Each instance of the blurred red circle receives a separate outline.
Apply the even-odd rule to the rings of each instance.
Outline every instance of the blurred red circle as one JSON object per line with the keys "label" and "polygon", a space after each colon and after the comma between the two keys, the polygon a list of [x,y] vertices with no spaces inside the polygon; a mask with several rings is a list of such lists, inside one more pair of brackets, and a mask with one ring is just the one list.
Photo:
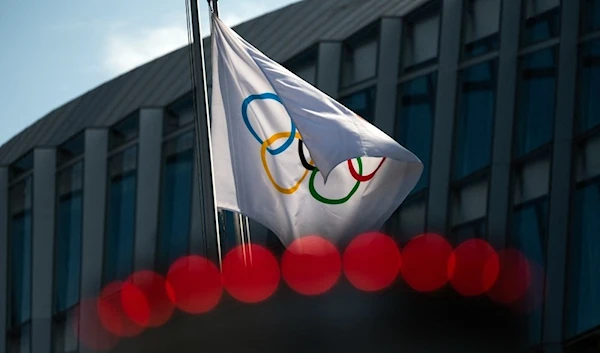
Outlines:
{"label": "blurred red circle", "polygon": [[348,247],[345,250],[343,256],[343,266],[344,272],[350,283],[355,287],[361,290],[370,292],[384,289],[391,285],[397,277],[401,267],[401,256],[398,247],[392,238],[384,234],[377,232],[368,232],[361,235],[352,240]]}
{"label": "blurred red circle", "polygon": [[547,294],[546,287],[547,289],[547,278],[543,266],[533,260],[528,260],[530,271],[530,284],[527,290],[523,296],[513,303],[511,303],[511,308],[515,313],[523,315],[528,315],[543,309],[542,308]]}
{"label": "blurred red circle", "polygon": [[223,284],[228,293],[237,300],[247,303],[255,303],[263,301],[269,298],[275,291],[279,285],[280,277],[280,270],[276,259],[267,249],[258,245],[252,244],[245,246],[238,246],[230,251],[225,257],[223,261]]}
{"label": "blurred red circle", "polygon": [[337,282],[341,273],[341,257],[335,246],[330,242],[318,236],[312,235],[296,239],[285,251],[282,258],[282,272],[285,282],[295,291],[301,294],[310,296],[323,294],[332,288]]}
{"label": "blurred red circle", "polygon": [[459,245],[452,254],[448,263],[448,277],[452,285],[457,292],[464,296],[477,296],[485,293],[492,287],[498,277],[499,269],[499,264],[498,255],[488,243],[480,239],[469,239]]}
{"label": "blurred red circle", "polygon": [[220,300],[223,291],[220,272],[216,265],[209,260],[203,257],[195,255],[191,255],[179,259],[171,266],[167,275],[167,293],[170,299],[178,309],[191,314],[200,314],[208,312],[216,307]]}
{"label": "blurred red circle", "polygon": [[445,285],[448,280],[447,269],[449,259],[452,252],[452,248],[445,238],[437,234],[430,233],[426,233],[411,239],[402,251],[402,269],[401,273],[403,278],[412,289],[421,292],[430,292],[438,289]]}
{"label": "blurred red circle", "polygon": [[515,249],[506,249],[498,252],[499,268],[499,272],[497,280],[488,292],[488,296],[494,301],[501,304],[510,304],[515,302],[524,296],[528,290],[531,283],[531,270],[529,266],[529,262],[525,256],[519,251]]}
{"label": "blurred red circle", "polygon": [[98,303],[97,299],[84,299],[76,306],[73,314],[74,318],[72,327],[75,335],[82,344],[92,350],[99,351],[105,351],[110,350],[118,344],[119,338],[104,328],[99,318],[97,309]]}
{"label": "blurred red circle", "polygon": [[166,280],[160,275],[151,271],[139,271],[132,274],[123,285],[121,297],[123,308],[128,317],[137,324],[143,327],[157,327],[166,323],[170,318],[175,307],[169,298]]}
{"label": "blurred red circle", "polygon": [[100,297],[97,301],[98,316],[103,326],[111,333],[121,337],[132,337],[138,335],[143,331],[143,327],[139,326],[126,315],[121,302],[121,293],[123,282],[119,281],[115,281],[105,286],[101,293]]}

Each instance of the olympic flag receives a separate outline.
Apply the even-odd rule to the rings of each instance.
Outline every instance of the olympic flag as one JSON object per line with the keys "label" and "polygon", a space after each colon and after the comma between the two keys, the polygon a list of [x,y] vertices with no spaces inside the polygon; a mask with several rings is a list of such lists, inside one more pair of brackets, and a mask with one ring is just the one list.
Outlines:
{"label": "olympic flag", "polygon": [[379,230],[415,186],[424,168],[418,158],[386,134],[339,103],[264,55],[229,28],[217,16],[212,16],[212,141],[216,200],[219,208],[241,213],[269,228],[288,246],[293,240],[305,235],[320,235],[334,242],[366,231]]}

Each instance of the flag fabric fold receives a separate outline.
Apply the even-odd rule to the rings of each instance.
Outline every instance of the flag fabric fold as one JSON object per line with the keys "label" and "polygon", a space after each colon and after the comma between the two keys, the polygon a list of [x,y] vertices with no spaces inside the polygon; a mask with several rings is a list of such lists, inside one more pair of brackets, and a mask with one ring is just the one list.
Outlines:
{"label": "flag fabric fold", "polygon": [[266,56],[213,16],[212,27],[212,135],[216,200],[219,208],[241,213],[262,224],[275,233],[286,246],[301,236],[318,234],[334,242],[367,231],[378,230],[408,195],[420,178],[423,167],[419,159],[389,136],[339,103]]}

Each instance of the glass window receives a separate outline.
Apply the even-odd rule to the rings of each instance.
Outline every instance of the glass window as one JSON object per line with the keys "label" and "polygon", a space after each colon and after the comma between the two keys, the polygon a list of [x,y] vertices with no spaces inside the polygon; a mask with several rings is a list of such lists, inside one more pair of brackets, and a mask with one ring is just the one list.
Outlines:
{"label": "glass window", "polygon": [[366,89],[350,95],[340,99],[340,103],[342,104],[366,120],[372,123],[374,119],[375,109],[375,101],[376,91],[375,87],[371,87]]}
{"label": "glass window", "polygon": [[63,144],[57,148],[57,165],[61,165],[83,154],[84,150],[84,146],[85,142],[84,133],[80,133]]}
{"label": "glass window", "polygon": [[78,349],[79,345],[78,333],[74,328],[78,324],[79,314],[79,307],[74,307],[58,319],[53,320],[52,335],[52,353],[76,353],[80,351]]}
{"label": "glass window", "polygon": [[463,242],[470,239],[486,239],[486,232],[487,222],[485,218],[482,218],[465,224],[454,227],[452,231],[453,245],[458,246]]}
{"label": "glass window", "polygon": [[309,83],[314,86],[316,85],[316,65],[313,63],[307,63],[305,64],[294,67],[292,72],[305,81]]}
{"label": "glass window", "polygon": [[499,49],[499,36],[501,5],[501,1],[497,0],[468,0],[465,4],[464,36],[464,55],[467,57],[472,57],[488,53]]}
{"label": "glass window", "polygon": [[193,180],[193,165],[194,155],[193,148],[194,136],[192,132],[188,132],[164,144],[163,154],[160,226],[160,231],[157,258],[159,270],[166,270],[174,261],[188,253],[190,237],[191,215]]}
{"label": "glass window", "polygon": [[436,88],[437,74],[433,73],[415,79],[405,83],[399,87],[398,100],[398,122],[396,126],[396,138],[402,145],[413,153],[423,162],[424,168],[422,175],[412,192],[416,192],[428,186],[431,148],[433,128],[433,124],[435,113]]}
{"label": "glass window", "polygon": [[[529,260],[538,265],[545,268],[545,253],[547,241],[548,207],[548,202],[547,197],[543,197],[536,200],[515,207],[512,217],[512,231],[508,237],[508,245],[522,252]],[[528,343],[532,345],[541,342],[542,326],[542,312],[541,307],[537,307],[527,316],[526,324]],[[544,288],[535,281],[531,281],[535,286],[533,295],[542,297]]]}
{"label": "glass window", "polygon": [[517,123],[516,140],[515,138],[517,158],[524,155],[552,141],[554,129],[555,103],[557,72],[556,48],[549,48],[526,56],[521,59],[519,77]]}
{"label": "glass window", "polygon": [[422,67],[437,62],[438,52],[440,19],[439,10],[439,5],[436,1],[434,4],[427,7],[415,17],[406,19],[405,31],[403,43],[403,57],[402,61],[404,69]]}
{"label": "glass window", "polygon": [[524,24],[521,33],[521,44],[525,46],[533,44],[552,38],[558,37],[560,30],[560,0],[524,0]]}
{"label": "glass window", "polygon": [[347,86],[376,76],[377,70],[378,46],[378,34],[379,26],[374,26],[369,28],[343,43],[342,62],[342,86]]}
{"label": "glass window", "polygon": [[600,324],[600,274],[600,238],[598,234],[600,227],[600,217],[597,216],[600,209],[600,181],[586,185],[580,185],[575,191],[573,203],[571,225],[571,232],[569,248],[569,255],[567,297],[567,336],[571,337],[588,330]]}
{"label": "glass window", "polygon": [[31,323],[26,323],[28,324],[23,325],[17,335],[13,336],[12,335],[7,337],[8,345],[7,353],[31,353]]}
{"label": "glass window", "polygon": [[285,64],[285,67],[296,75],[312,85],[316,85],[316,69],[317,65],[318,49],[313,49],[301,54],[293,59],[289,62]]}
{"label": "glass window", "polygon": [[600,39],[583,44],[580,56],[579,86],[580,92],[579,97],[578,128],[579,132],[583,132],[600,124],[600,99],[598,99],[598,92],[600,92]]}
{"label": "glass window", "polygon": [[109,144],[109,149],[113,149],[118,147],[130,141],[134,140],[138,136],[139,122],[139,115],[137,112],[124,119],[118,123],[110,129]]}
{"label": "glass window", "polygon": [[13,180],[17,178],[21,175],[33,169],[33,152],[29,152],[14,163],[10,166],[9,171],[9,180]]}
{"label": "glass window", "polygon": [[57,230],[55,248],[55,301],[54,312],[61,312],[75,305],[79,301],[80,283],[82,220],[82,195],[83,173],[83,162],[78,162],[77,164],[60,172],[58,178]]}
{"label": "glass window", "polygon": [[497,65],[495,60],[476,65],[462,71],[459,77],[459,89],[458,114],[456,126],[453,177],[456,181],[461,179],[489,165],[491,158],[492,142],[494,123],[496,87],[496,77]]}
{"label": "glass window", "polygon": [[136,207],[136,188],[137,148],[135,146],[110,158],[109,163],[109,183],[108,187],[106,240],[104,255],[104,283],[123,279],[131,273],[133,262]]}
{"label": "glass window", "polygon": [[600,30],[600,0],[583,0],[581,9],[582,13],[582,29],[584,33],[588,33]]}
{"label": "glass window", "polygon": [[10,222],[9,227],[10,233],[9,244],[10,248],[9,255],[10,260],[9,285],[10,292],[8,305],[9,311],[9,327],[16,327],[28,321],[31,316],[31,292],[32,260],[32,177],[29,177],[10,188]]}
{"label": "glass window", "polygon": [[164,120],[163,133],[165,135],[175,131],[185,126],[193,123],[194,115],[194,96],[191,93],[186,95],[171,105],[167,108],[166,115]]}

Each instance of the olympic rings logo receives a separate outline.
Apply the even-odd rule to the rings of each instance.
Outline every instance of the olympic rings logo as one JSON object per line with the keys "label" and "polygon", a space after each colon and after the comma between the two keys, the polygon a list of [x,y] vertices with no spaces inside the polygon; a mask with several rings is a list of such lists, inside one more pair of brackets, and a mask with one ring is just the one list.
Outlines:
{"label": "olympic rings logo", "polygon": [[[248,108],[251,102],[258,100],[272,100],[282,104],[281,100],[276,94],[270,93],[262,93],[264,94],[251,95],[244,99],[241,109],[243,120],[248,130],[261,146],[261,162],[264,170],[269,180],[276,190],[283,194],[291,195],[297,191],[310,172],[311,173],[308,185],[311,196],[316,200],[323,203],[332,205],[343,204],[350,200],[357,190],[362,182],[368,182],[374,177],[385,161],[385,156],[381,161],[375,170],[371,174],[363,175],[363,166],[361,158],[356,158],[358,166],[358,172],[350,159],[347,162],[349,173],[356,182],[348,194],[342,198],[336,199],[327,198],[319,194],[315,187],[315,181],[318,171],[312,160],[307,161],[304,151],[302,138],[293,121],[291,121],[290,131],[275,133],[263,142],[250,123],[248,115]],[[278,184],[273,177],[267,163],[266,156],[267,152],[273,156],[278,155],[287,150],[291,145],[295,139],[299,139],[298,148],[298,156],[301,164],[306,169],[296,183],[291,187],[287,188]],[[271,147],[275,142],[285,138],[284,142],[280,147],[273,149]]]}

